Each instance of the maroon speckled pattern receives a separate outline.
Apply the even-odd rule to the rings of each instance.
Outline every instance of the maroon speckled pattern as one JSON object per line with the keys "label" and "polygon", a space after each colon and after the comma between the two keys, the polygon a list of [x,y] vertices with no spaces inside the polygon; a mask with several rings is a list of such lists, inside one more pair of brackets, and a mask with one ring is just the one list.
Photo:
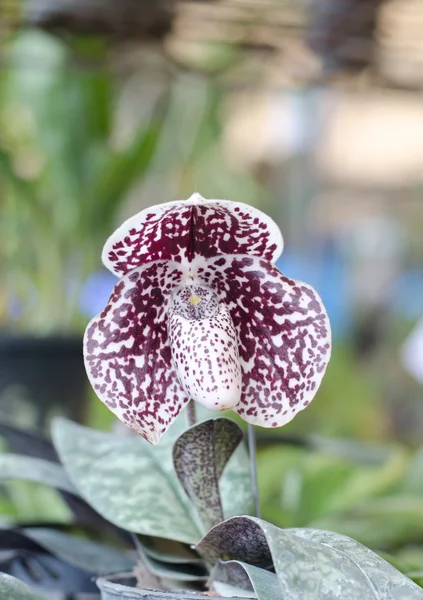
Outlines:
{"label": "maroon speckled pattern", "polygon": [[[275,224],[269,220],[269,236],[265,235],[264,221],[236,205],[226,211],[227,200],[210,208],[210,202],[196,195],[182,207],[180,202],[156,207],[146,212],[151,231],[144,222],[142,244],[133,246],[125,241],[125,260],[122,253],[113,266],[119,270],[130,269],[118,282],[104,311],[92,320],[87,328],[84,340],[84,355],[88,376],[98,396],[124,423],[134,428],[150,442],[156,443],[191,397],[213,410],[233,409],[247,422],[266,427],[278,427],[288,422],[314,398],[330,359],[331,335],[328,317],[318,294],[307,284],[289,279],[280,273],[265,257],[281,251],[283,238],[274,232]],[[177,231],[180,224],[192,220],[186,233],[172,237],[170,224]],[[202,218],[198,231],[192,225],[193,211]],[[113,245],[127,225],[127,221],[108,242]],[[160,255],[161,260],[142,262]],[[235,245],[236,253],[225,252]],[[249,243],[247,254],[240,252]],[[225,235],[230,230],[228,246]],[[264,256],[253,256],[253,251]]]}
{"label": "maroon speckled pattern", "polygon": [[238,335],[240,360],[242,372],[242,386],[241,401],[234,410],[247,422],[267,427],[281,426],[289,421],[312,400],[320,384],[329,361],[331,348],[331,334],[329,320],[320,298],[313,288],[302,282],[292,280],[282,275],[277,268],[266,261],[248,256],[223,256],[209,260],[197,270],[197,275],[216,292],[221,302],[228,306]]}
{"label": "maroon speckled pattern", "polygon": [[169,337],[174,364],[177,370],[180,381],[188,396],[196,400],[212,411],[229,409],[234,407],[239,401],[241,392],[241,371],[239,357],[237,333],[227,306],[220,304],[215,312],[206,318],[188,320],[171,309],[169,316]]}
{"label": "maroon speckled pattern", "polygon": [[171,294],[180,282],[182,274],[179,266],[174,263],[159,261],[134,270],[118,282],[105,309],[91,321],[85,332],[84,345],[85,366],[91,383],[99,398],[126,424],[132,427],[152,443],[156,443],[162,434],[174,420],[188,400],[180,384],[172,364],[167,329],[167,310]]}
{"label": "maroon speckled pattern", "polygon": [[103,250],[103,262],[113,273],[120,276],[147,262],[158,260],[189,261],[198,255],[206,258],[224,254],[247,254],[264,258],[273,263],[279,256],[283,246],[282,236],[277,226],[267,215],[249,205],[222,200],[206,200],[198,194],[194,194],[190,200],[166,203],[144,210],[127,221],[109,238]]}

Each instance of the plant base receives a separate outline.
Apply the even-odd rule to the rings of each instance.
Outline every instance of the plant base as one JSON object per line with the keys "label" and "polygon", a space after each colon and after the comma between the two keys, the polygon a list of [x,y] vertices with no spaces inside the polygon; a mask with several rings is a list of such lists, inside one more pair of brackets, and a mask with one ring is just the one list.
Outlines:
{"label": "plant base", "polygon": [[[212,596],[199,592],[175,590],[176,591],[166,590],[152,590],[141,588],[136,588],[136,578],[130,573],[120,573],[96,579],[96,583],[101,591],[101,599],[104,600],[197,600],[228,600],[220,596]],[[239,598],[234,598],[231,600],[246,600]]]}

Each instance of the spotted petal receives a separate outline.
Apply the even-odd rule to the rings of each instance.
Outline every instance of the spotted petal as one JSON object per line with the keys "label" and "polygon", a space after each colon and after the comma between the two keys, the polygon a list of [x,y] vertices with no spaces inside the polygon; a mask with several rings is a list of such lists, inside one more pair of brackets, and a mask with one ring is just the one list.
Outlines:
{"label": "spotted petal", "polygon": [[211,318],[204,318],[196,320],[188,320],[171,310],[169,317],[169,336],[173,360],[180,381],[188,396],[204,405],[209,411],[219,411],[231,409],[239,402],[241,390],[241,373],[238,352],[237,334],[227,306],[222,303]]}
{"label": "spotted petal", "polygon": [[292,280],[283,275],[267,261],[249,256],[232,255],[213,258],[198,266],[197,275],[203,282],[213,288],[221,302],[225,302],[229,308],[238,335],[242,380],[241,400],[234,410],[247,422],[266,427],[278,427],[288,422],[310,403],[318,389],[330,358],[331,336],[329,321],[323,305],[316,291],[304,283]]}
{"label": "spotted petal", "polygon": [[190,199],[157,205],[142,211],[128,220],[111,235],[104,247],[102,256],[105,266],[115,274],[121,276],[150,261],[163,260],[170,260],[178,262],[190,261],[196,256],[211,257],[223,254],[247,254],[275,262],[282,252],[283,244],[281,232],[272,219],[260,211],[246,204],[222,200],[207,200],[195,193]]}
{"label": "spotted petal", "polygon": [[167,314],[170,296],[180,283],[183,274],[179,264],[171,262],[157,261],[136,269],[119,280],[105,309],[88,324],[84,340],[84,352],[85,364],[89,379],[98,396],[121,421],[135,429],[150,442],[157,443],[161,436],[188,401],[172,365],[167,329]]}

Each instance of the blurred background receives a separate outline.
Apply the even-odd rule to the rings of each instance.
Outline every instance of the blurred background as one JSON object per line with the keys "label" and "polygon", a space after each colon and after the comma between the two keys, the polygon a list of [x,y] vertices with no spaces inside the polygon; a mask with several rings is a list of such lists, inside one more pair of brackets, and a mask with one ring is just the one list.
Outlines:
{"label": "blurred background", "polygon": [[[318,290],[330,314],[334,336],[333,358],[314,404],[279,432],[258,431],[263,516],[283,526],[312,525],[340,531],[408,563],[410,572],[423,565],[423,333],[423,4],[415,0],[11,0],[0,2],[0,409],[5,417],[23,425],[47,429],[51,416],[60,413],[102,429],[113,425],[113,417],[89,391],[81,357],[81,336],[88,320],[104,306],[115,280],[100,264],[102,243],[122,220],[152,204],[189,197],[195,190],[210,198],[224,198],[249,203],[269,213],[282,228],[286,248],[277,265],[284,274],[310,283]],[[38,517],[34,504],[15,507],[8,491],[4,511]]]}

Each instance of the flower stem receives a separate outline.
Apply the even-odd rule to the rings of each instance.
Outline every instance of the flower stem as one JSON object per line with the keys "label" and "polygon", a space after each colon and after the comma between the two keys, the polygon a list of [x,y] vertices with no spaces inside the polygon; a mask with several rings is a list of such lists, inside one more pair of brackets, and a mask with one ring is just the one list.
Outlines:
{"label": "flower stem", "polygon": [[254,425],[250,424],[248,426],[248,442],[250,462],[250,473],[251,479],[252,493],[254,501],[254,513],[256,517],[260,518],[260,505],[258,487],[257,469],[256,454],[256,441],[255,430]]}
{"label": "flower stem", "polygon": [[196,410],[195,401],[191,400],[190,400],[187,407],[187,417],[188,427],[190,427],[196,424],[197,420]]}

